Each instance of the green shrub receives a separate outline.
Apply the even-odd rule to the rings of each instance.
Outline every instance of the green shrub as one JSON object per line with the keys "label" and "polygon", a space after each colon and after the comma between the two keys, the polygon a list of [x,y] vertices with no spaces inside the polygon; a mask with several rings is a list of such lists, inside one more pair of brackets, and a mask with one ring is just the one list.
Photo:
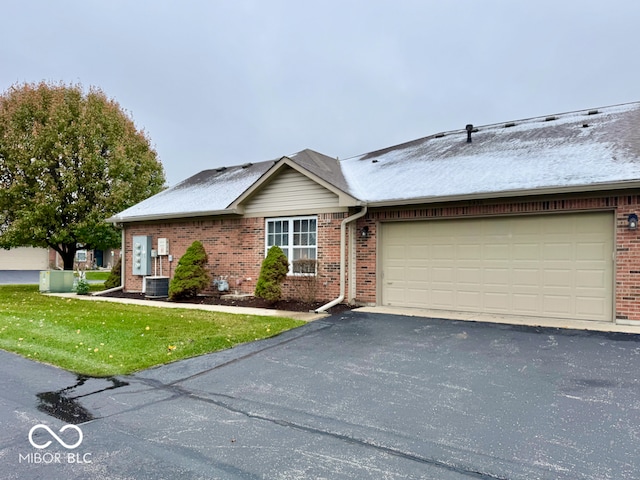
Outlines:
{"label": "green shrub", "polygon": [[208,256],[201,242],[195,240],[180,259],[173,278],[170,283],[169,290],[169,299],[175,300],[194,297],[211,284],[211,277],[205,268],[208,261]]}
{"label": "green shrub", "polygon": [[77,283],[75,288],[75,292],[79,295],[85,295],[89,294],[90,286],[86,279],[82,278],[80,278]]}
{"label": "green shrub", "polygon": [[256,284],[255,292],[255,296],[265,299],[267,302],[274,303],[282,298],[282,293],[281,284],[287,276],[289,264],[288,260],[281,248],[277,246],[272,246],[269,250],[266,257],[262,263],[258,280]]}
{"label": "green shrub", "polygon": [[119,258],[115,265],[112,268],[108,278],[107,279],[104,284],[104,289],[109,289],[117,287],[121,285],[121,258]]}

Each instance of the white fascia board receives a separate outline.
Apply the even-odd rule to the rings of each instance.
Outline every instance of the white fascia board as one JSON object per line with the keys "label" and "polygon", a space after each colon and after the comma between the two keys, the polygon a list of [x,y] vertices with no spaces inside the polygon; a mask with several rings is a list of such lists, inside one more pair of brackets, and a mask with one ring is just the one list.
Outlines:
{"label": "white fascia board", "polygon": [[584,193],[613,190],[634,189],[640,188],[640,180],[622,182],[593,184],[577,186],[557,187],[530,189],[514,190],[494,192],[482,192],[466,194],[443,196],[433,196],[405,199],[396,199],[380,201],[371,201],[367,203],[370,208],[397,206],[438,203],[446,203],[464,201],[488,199],[539,196],[557,194]]}
{"label": "white fascia board", "polygon": [[241,214],[240,209],[227,209],[223,210],[188,212],[182,212],[170,214],[158,214],[148,215],[130,216],[122,218],[115,216],[106,219],[106,222],[115,224],[118,223],[125,223],[160,220],[170,220],[186,218],[203,217],[223,215],[228,215]]}

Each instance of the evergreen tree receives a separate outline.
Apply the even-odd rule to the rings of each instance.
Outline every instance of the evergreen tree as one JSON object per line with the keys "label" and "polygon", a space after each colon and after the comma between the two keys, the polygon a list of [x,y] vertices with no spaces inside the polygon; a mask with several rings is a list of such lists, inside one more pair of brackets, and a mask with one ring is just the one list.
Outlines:
{"label": "evergreen tree", "polygon": [[262,298],[271,303],[275,303],[282,298],[282,290],[281,285],[287,275],[289,266],[288,259],[280,247],[276,246],[272,246],[268,251],[267,255],[262,264],[258,280],[256,284],[255,292],[255,296]]}
{"label": "evergreen tree", "polygon": [[210,273],[205,269],[208,261],[208,257],[203,245],[198,241],[194,241],[184,254],[180,259],[173,278],[170,283],[169,290],[169,299],[175,300],[194,297],[212,283]]}
{"label": "evergreen tree", "polygon": [[121,285],[121,258],[119,258],[115,265],[112,268],[109,276],[104,284],[105,289],[109,289],[117,287]]}

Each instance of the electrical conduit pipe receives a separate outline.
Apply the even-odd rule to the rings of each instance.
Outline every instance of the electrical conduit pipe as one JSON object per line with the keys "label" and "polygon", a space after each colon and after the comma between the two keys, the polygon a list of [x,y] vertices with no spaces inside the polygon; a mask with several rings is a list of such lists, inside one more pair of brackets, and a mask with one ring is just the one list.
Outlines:
{"label": "electrical conduit pipe", "polygon": [[364,205],[361,211],[353,215],[346,218],[341,222],[340,231],[341,238],[340,239],[340,296],[328,303],[313,311],[316,313],[321,313],[342,302],[345,297],[345,283],[346,265],[345,267],[346,259],[346,225],[362,217],[367,213],[368,206]]}

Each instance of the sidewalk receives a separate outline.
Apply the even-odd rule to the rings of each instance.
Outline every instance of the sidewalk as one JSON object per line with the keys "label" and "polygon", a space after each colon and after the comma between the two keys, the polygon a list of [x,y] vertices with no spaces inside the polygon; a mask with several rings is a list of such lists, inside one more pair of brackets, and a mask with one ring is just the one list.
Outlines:
{"label": "sidewalk", "polygon": [[640,326],[609,322],[590,321],[569,319],[533,317],[522,316],[456,312],[441,310],[379,306],[363,307],[354,310],[360,312],[430,318],[439,319],[444,319],[523,326],[530,327],[557,328],[565,329],[595,331],[617,333],[640,334]]}
{"label": "sidewalk", "polygon": [[313,312],[299,312],[279,310],[242,307],[219,305],[209,305],[185,303],[175,303],[163,301],[144,300],[132,299],[86,295],[78,295],[74,293],[50,293],[45,295],[67,298],[90,301],[112,302],[163,308],[191,309],[212,311],[236,314],[242,314],[262,316],[273,316],[291,318],[308,322],[328,317],[328,314],[320,314]]}

